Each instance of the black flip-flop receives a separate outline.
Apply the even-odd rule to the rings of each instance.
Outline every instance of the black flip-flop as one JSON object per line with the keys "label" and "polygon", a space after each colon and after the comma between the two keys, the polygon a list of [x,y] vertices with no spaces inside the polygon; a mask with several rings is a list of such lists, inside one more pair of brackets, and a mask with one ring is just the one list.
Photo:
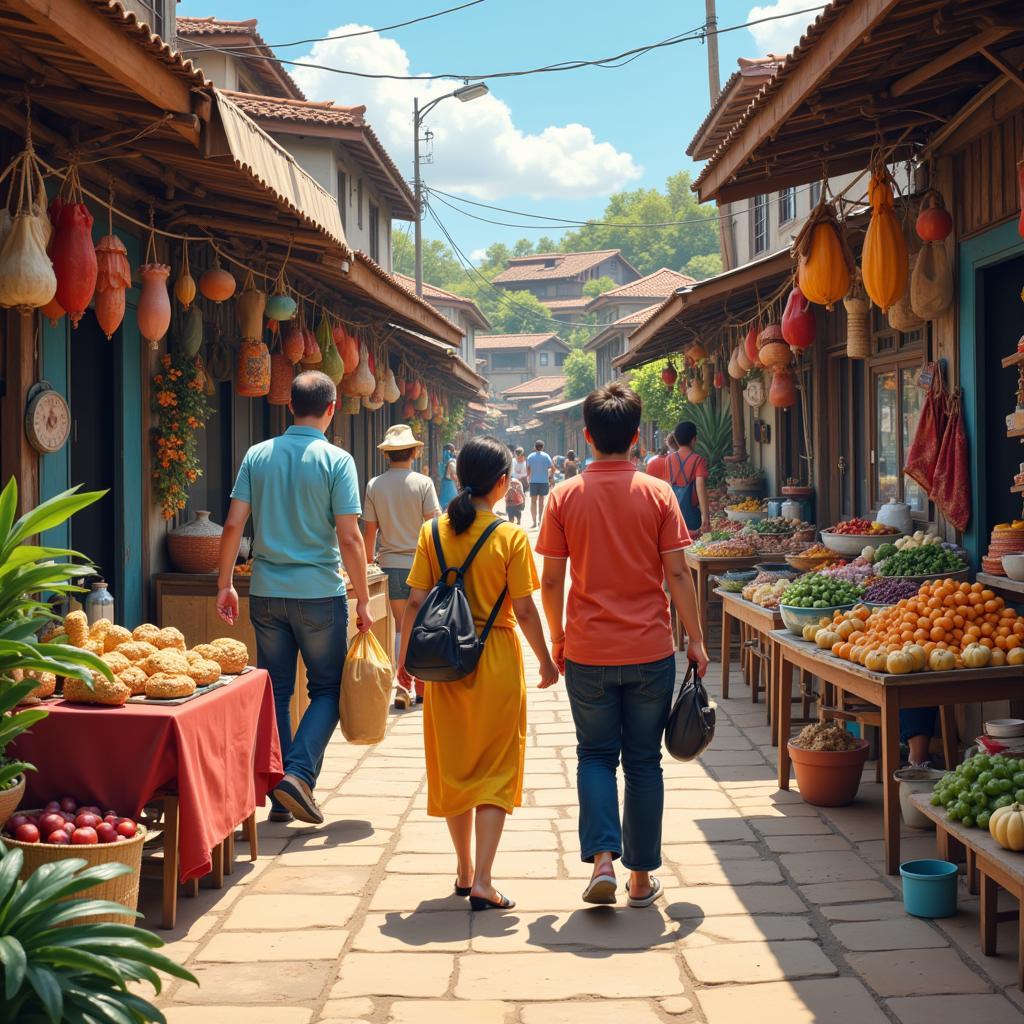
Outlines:
{"label": "black flip-flop", "polygon": [[455,894],[460,897],[469,897],[471,894],[472,886],[458,886],[457,878],[454,887]]}
{"label": "black flip-flop", "polygon": [[499,893],[500,901],[493,901],[482,897],[470,896],[470,903],[472,911],[480,911],[496,909],[499,910],[508,910],[515,907],[515,902]]}

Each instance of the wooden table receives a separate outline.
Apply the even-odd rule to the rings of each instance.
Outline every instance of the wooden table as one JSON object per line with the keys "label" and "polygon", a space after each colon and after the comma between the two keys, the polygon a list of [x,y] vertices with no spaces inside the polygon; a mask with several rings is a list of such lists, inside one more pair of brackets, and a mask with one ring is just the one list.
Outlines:
{"label": "wooden table", "polygon": [[1000,915],[997,904],[998,888],[1003,888],[1018,901],[1019,907],[1024,908],[1024,854],[1002,849],[986,829],[969,828],[949,819],[944,808],[930,805],[930,794],[918,793],[911,797],[912,803],[936,825],[937,855],[940,859],[956,863],[957,847],[963,847],[966,853],[968,877],[970,884],[976,872],[980,883],[980,944],[983,955],[994,956],[997,952],[997,926],[1000,920],[1017,918],[1019,931],[1018,966],[1018,986],[1024,990],[1024,913],[1010,911]]}
{"label": "wooden table", "polygon": [[[776,609],[766,608],[746,600],[739,593],[726,591],[719,588],[714,591],[722,600],[721,674],[723,699],[728,699],[731,650],[732,624],[734,620],[748,627],[764,638],[769,650],[769,671],[765,686],[770,721],[775,717],[771,710],[777,676],[776,669],[776,646],[771,634],[783,627],[781,613]],[[757,703],[759,692],[759,674],[755,677],[751,672],[750,684],[752,702]],[[741,667],[743,662],[741,642]]]}
{"label": "wooden table", "polygon": [[1024,609],[1024,582],[1012,580],[1005,576],[999,576],[982,572],[976,574],[976,581],[983,584],[1005,600],[1009,606]]}
{"label": "wooden table", "polygon": [[707,630],[710,599],[709,583],[710,577],[732,570],[751,569],[757,562],[769,560],[769,556],[759,555],[736,557],[706,557],[694,552],[692,546],[684,549],[685,561],[693,574],[697,597],[700,622],[706,646],[708,642]]}
{"label": "wooden table", "polygon": [[779,738],[778,783],[780,789],[789,789],[790,761],[787,743],[790,734],[791,718],[790,695],[793,667],[807,670],[824,682],[879,708],[882,755],[882,780],[884,800],[884,836],[887,872],[894,875],[898,871],[900,847],[900,812],[897,783],[892,774],[899,769],[899,711],[903,709],[939,706],[946,766],[954,766],[958,759],[954,710],[956,705],[1007,699],[1019,694],[1022,686],[1022,674],[1019,666],[892,675],[871,672],[861,666],[823,652],[813,644],[799,639],[787,630],[773,632],[780,656],[776,701]]}

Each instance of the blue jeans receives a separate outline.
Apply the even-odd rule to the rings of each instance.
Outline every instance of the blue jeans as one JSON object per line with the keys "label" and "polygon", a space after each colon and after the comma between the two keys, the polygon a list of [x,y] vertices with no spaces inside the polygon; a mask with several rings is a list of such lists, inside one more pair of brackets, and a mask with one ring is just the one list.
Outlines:
{"label": "blue jeans", "polygon": [[912,736],[924,735],[930,737],[934,736],[938,707],[923,707],[925,708],[904,709],[899,711],[900,741],[906,743]]}
{"label": "blue jeans", "polygon": [[[285,771],[314,787],[320,772],[326,747],[339,722],[339,704],[342,670],[347,650],[348,599],[340,597],[309,600],[252,596],[250,600],[250,616],[256,636],[258,666],[267,670],[271,678],[278,731]],[[307,688],[310,701],[293,739],[289,706],[294,690],[299,652],[307,669]],[[275,801],[273,809],[283,809]]]}
{"label": "blue jeans", "polygon": [[[582,861],[593,862],[598,852],[610,852],[632,871],[650,871],[660,867],[664,789],[661,765],[663,737],[671,707],[675,681],[675,657],[655,662],[624,666],[590,666],[566,661],[566,684],[578,740],[577,784],[580,808],[579,829]],[[620,825],[616,775],[620,754],[625,778],[624,814]]]}

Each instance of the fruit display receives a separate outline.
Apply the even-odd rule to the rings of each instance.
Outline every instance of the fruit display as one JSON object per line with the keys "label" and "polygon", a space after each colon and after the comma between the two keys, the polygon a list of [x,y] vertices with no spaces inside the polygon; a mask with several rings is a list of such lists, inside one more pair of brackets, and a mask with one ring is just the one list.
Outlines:
{"label": "fruit display", "polygon": [[1015,802],[998,808],[991,812],[989,823],[990,833],[1002,848],[1017,852],[1024,852],[1024,808],[1017,800],[1017,792],[1015,789],[1014,798]]}
{"label": "fruit display", "polygon": [[[998,812],[1024,802],[1024,764],[1015,758],[998,755],[976,754],[944,775],[936,784],[931,797],[932,806],[943,807],[951,820],[958,821],[966,827],[990,828],[994,816]],[[1024,832],[1013,825],[1012,838],[1016,841]],[[1006,822],[1006,839],[1011,837],[1010,822]]]}
{"label": "fruit display", "polygon": [[874,565],[875,573],[881,577],[918,576],[942,576],[948,573],[960,571],[968,567],[968,561],[951,546],[940,544],[933,544],[889,552],[888,549],[896,546],[887,544],[881,546],[876,553]]}
{"label": "fruit display", "polygon": [[942,543],[941,538],[934,534],[923,531],[917,531],[911,535],[898,538],[894,543],[897,550],[912,549],[927,546],[938,545]]}
{"label": "fruit display", "polygon": [[821,574],[831,578],[842,580],[863,587],[875,578],[876,572],[871,562],[861,556],[850,562],[840,562],[834,565],[823,567],[818,570]]}
{"label": "fruit display", "polygon": [[848,521],[841,522],[832,527],[829,532],[836,535],[872,536],[871,537],[900,534],[897,529],[876,521],[859,518],[855,518]]}
{"label": "fruit display", "polygon": [[781,517],[770,517],[747,525],[744,529],[744,533],[751,533],[776,536],[788,536],[795,532],[795,522]]}
{"label": "fruit display", "polygon": [[748,538],[735,538],[712,540],[705,542],[703,538],[693,548],[694,552],[702,557],[715,558],[752,557],[757,554],[757,550]]}
{"label": "fruit display", "polygon": [[105,812],[98,807],[89,805],[79,806],[74,798],[67,796],[50,802],[41,811],[27,811],[16,813],[7,821],[4,831],[11,838],[24,843],[45,843],[55,845],[92,845],[127,841],[135,836],[139,828],[135,821],[109,810]]}
{"label": "fruit display", "polygon": [[919,587],[917,583],[897,578],[878,579],[868,587],[863,596],[864,600],[876,604],[893,605],[904,599],[915,596],[918,592]]}
{"label": "fruit display", "polygon": [[767,511],[767,505],[766,501],[753,498],[748,498],[744,500],[727,506],[725,511],[761,513]]}
{"label": "fruit display", "polygon": [[833,578],[820,573],[810,573],[792,582],[782,595],[780,604],[800,608],[831,608],[853,604],[859,600],[863,591],[862,587],[844,580]]}
{"label": "fruit display", "polygon": [[783,593],[788,589],[791,582],[787,579],[778,579],[760,582],[756,579],[745,586],[742,592],[743,598],[754,604],[770,609],[778,608]]}
{"label": "fruit display", "polygon": [[223,675],[232,675],[243,671],[249,659],[245,644],[231,638],[220,638],[187,650],[183,634],[174,627],[161,628],[149,623],[140,624],[133,632],[102,618],[90,626],[83,611],[73,611],[65,617],[63,625],[54,634],[63,633],[72,645],[91,651],[107,663],[114,677],[112,681],[99,673],[94,673],[92,689],[82,681],[65,680],[63,694],[65,700],[111,706],[121,706],[132,696],[144,696],[154,699],[166,699],[190,696],[198,687],[214,683]]}

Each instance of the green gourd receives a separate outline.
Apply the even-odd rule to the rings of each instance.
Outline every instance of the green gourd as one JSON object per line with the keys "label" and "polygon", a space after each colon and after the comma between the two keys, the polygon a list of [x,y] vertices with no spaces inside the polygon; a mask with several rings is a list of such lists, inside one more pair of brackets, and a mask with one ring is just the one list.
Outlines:
{"label": "green gourd", "polygon": [[334,342],[331,329],[325,316],[323,316],[316,330],[316,339],[321,352],[320,370],[328,376],[337,387],[344,375],[344,364]]}
{"label": "green gourd", "polygon": [[199,352],[203,342],[203,314],[197,305],[192,304],[184,315],[181,339],[181,348],[188,356],[193,357]]}

